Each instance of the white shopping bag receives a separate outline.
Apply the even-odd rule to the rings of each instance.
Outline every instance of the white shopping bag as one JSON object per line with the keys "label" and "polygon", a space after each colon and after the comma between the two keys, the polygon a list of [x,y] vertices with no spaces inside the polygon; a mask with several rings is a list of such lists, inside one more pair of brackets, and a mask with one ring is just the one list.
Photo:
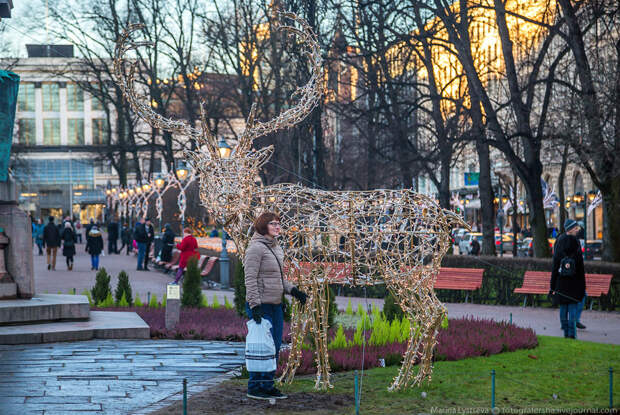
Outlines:
{"label": "white shopping bag", "polygon": [[272,324],[264,317],[259,325],[253,320],[247,321],[248,333],[246,339],[245,355],[246,361],[246,367],[249,372],[270,372],[276,370],[275,347],[274,341],[270,331]]}

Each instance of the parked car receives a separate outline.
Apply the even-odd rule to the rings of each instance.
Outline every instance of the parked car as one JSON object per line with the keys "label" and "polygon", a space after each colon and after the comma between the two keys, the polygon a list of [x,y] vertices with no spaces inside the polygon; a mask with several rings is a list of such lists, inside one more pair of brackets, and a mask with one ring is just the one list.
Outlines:
{"label": "parked car", "polygon": [[463,237],[468,233],[467,229],[463,228],[458,228],[453,231],[452,235],[453,239],[453,244],[458,245]]}
{"label": "parked car", "polygon": [[602,241],[600,240],[588,240],[587,245],[587,249],[584,249],[585,253],[585,257],[587,260],[591,260],[595,258],[595,257],[599,257],[600,258],[602,254]]}
{"label": "parked car", "polygon": [[498,233],[495,234],[495,239],[496,251],[499,252],[500,250],[500,236],[503,243],[503,251],[504,253],[508,252],[512,252],[513,240],[513,235],[511,234],[505,233],[501,235]]}
{"label": "parked car", "polygon": [[[529,237],[524,239],[519,249],[526,253],[524,256],[534,257],[533,250],[533,238]],[[553,249],[556,239],[554,238],[549,238],[548,240],[551,253],[552,255],[553,253]]]}
{"label": "parked car", "polygon": [[459,250],[460,254],[471,255],[472,243],[475,238],[479,243],[482,249],[483,238],[483,234],[476,232],[472,233],[466,234],[465,238],[461,241],[461,245],[459,245]]}

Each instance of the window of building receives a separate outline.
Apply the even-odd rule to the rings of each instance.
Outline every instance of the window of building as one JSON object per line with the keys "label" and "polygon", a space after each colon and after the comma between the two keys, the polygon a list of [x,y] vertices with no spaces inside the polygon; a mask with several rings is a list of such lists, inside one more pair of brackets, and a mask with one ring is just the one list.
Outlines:
{"label": "window of building", "polygon": [[36,145],[36,126],[35,119],[27,118],[23,119],[18,119],[18,139],[20,144],[27,145]]}
{"label": "window of building", "polygon": [[68,130],[67,145],[84,145],[84,119],[68,119]]}
{"label": "window of building", "polygon": [[92,141],[93,145],[102,145],[106,144],[107,140],[107,125],[105,119],[92,119]]}
{"label": "window of building", "polygon": [[60,145],[60,119],[43,119],[43,145]]}
{"label": "window of building", "polygon": [[34,84],[30,83],[23,83],[19,85],[18,104],[18,111],[27,112],[35,112],[35,91]]}
{"label": "window of building", "polygon": [[[153,173],[161,173],[162,169],[162,162],[161,158],[154,158],[153,161]],[[149,159],[144,159],[143,162],[143,171],[145,172],[149,172],[150,170],[150,164],[151,160]]]}
{"label": "window of building", "polygon": [[84,101],[82,89],[76,84],[68,84],[66,89],[67,91],[67,111],[83,111],[83,101]]}
{"label": "window of building", "polygon": [[42,86],[42,93],[43,111],[59,111],[59,85],[56,83],[43,83]]}
{"label": "window of building", "polygon": [[106,174],[108,175],[112,173],[111,165],[109,161],[101,160],[96,160],[94,163],[94,170],[95,174]]}
{"label": "window of building", "polygon": [[94,96],[91,96],[91,109],[99,111],[99,110],[103,110],[103,105],[100,99]]}

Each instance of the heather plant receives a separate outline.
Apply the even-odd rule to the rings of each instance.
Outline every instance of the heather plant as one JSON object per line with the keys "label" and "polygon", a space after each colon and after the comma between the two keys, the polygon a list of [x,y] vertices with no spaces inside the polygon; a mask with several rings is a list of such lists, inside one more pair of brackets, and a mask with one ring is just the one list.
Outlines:
{"label": "heather plant", "polygon": [[125,271],[121,271],[118,275],[118,279],[117,286],[115,292],[115,298],[117,305],[123,296],[124,295],[127,303],[130,305],[133,303],[132,289],[130,284],[128,275]]}
{"label": "heather plant", "polygon": [[213,294],[212,308],[219,308],[220,306],[219,299],[218,301],[217,295]]}
{"label": "heather plant", "polygon": [[93,302],[97,304],[103,302],[108,296],[108,294],[111,294],[110,277],[103,266],[96,274],[96,280],[95,285],[91,290]]}
{"label": "heather plant", "polygon": [[199,307],[200,303],[201,287],[201,283],[200,270],[198,266],[198,260],[195,256],[188,260],[185,272],[185,277],[183,281],[183,290],[181,302],[182,306],[187,307]]}
{"label": "heather plant", "polygon": [[134,305],[137,307],[143,307],[143,304],[138,294],[136,294],[136,296],[134,300]]}
{"label": "heather plant", "polygon": [[150,298],[150,300],[148,306],[148,307],[153,308],[159,308],[159,304],[157,298],[155,294],[153,294]]}
{"label": "heather plant", "polygon": [[355,313],[353,311],[351,299],[349,299],[347,305],[345,312],[347,315],[351,316]]}
{"label": "heather plant", "polygon": [[367,314],[366,310],[362,305],[361,303],[358,303],[357,311],[356,313],[358,316],[362,316]]}
{"label": "heather plant", "polygon": [[208,301],[206,297],[203,293],[201,293],[200,302],[199,308],[204,308],[209,307]]}
{"label": "heather plant", "polygon": [[233,307],[233,306],[229,301],[227,297],[225,297],[225,302],[224,307],[227,309],[232,309]]}
{"label": "heather plant", "polygon": [[130,307],[130,305],[126,298],[125,299],[125,294],[124,292],[120,300],[118,301],[117,306],[120,307]]}
{"label": "heather plant", "polygon": [[390,323],[385,320],[381,314],[373,311],[373,319],[371,327],[371,335],[369,340],[369,344],[379,346],[385,345],[388,342],[390,333]]}
{"label": "heather plant", "polygon": [[160,306],[165,308],[166,307],[167,299],[167,295],[165,292],[162,298],[161,304],[162,305]]}

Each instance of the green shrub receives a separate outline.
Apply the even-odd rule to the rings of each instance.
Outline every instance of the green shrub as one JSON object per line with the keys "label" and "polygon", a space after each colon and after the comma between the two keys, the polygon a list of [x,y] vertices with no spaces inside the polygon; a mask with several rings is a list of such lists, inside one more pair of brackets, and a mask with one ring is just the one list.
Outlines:
{"label": "green shrub", "polygon": [[85,289],[82,293],[82,295],[86,296],[88,299],[89,304],[92,308],[93,305],[95,305],[92,299],[90,291],[89,291]]}
{"label": "green shrub", "polygon": [[405,317],[403,317],[401,321],[400,327],[401,329],[401,334],[400,341],[403,342],[408,340],[410,336],[411,328],[411,324],[409,320]]}
{"label": "green shrub", "polygon": [[125,296],[126,302],[130,305],[134,304],[133,303],[132,289],[129,282],[129,277],[125,271],[121,271],[118,275],[118,280],[116,289],[115,294],[116,303],[118,304],[123,296]]}
{"label": "green shrub", "polygon": [[153,294],[150,299],[148,306],[148,307],[153,308],[159,308],[159,304],[157,298],[155,294]]}
{"label": "green shrub", "polygon": [[328,348],[329,349],[347,348],[347,341],[346,337],[344,333],[343,325],[339,325],[338,328],[335,338],[329,343]]}
{"label": "green shrub", "polygon": [[202,292],[201,294],[199,307],[204,308],[209,307],[208,301],[206,297]]}
{"label": "green shrub", "polygon": [[361,303],[358,303],[357,312],[355,313],[359,316],[363,316],[367,314],[366,310]]}
{"label": "green shrub", "polygon": [[387,320],[388,321],[392,321],[396,319],[401,320],[404,314],[404,313],[399,304],[395,300],[394,296],[390,293],[385,298],[383,309],[383,312]]}
{"label": "green shrub", "polygon": [[128,301],[127,301],[125,297],[125,293],[124,292],[120,300],[118,301],[117,306],[120,307],[129,307],[130,305]]}
{"label": "green shrub", "polygon": [[401,327],[400,320],[395,318],[391,321],[390,326],[388,338],[388,343],[391,343],[400,342],[401,337]]}
{"label": "green shrub", "polygon": [[111,294],[110,277],[103,266],[96,274],[96,281],[94,286],[91,291],[93,301],[96,305],[102,302]]}
{"label": "green shrub", "polygon": [[162,307],[166,307],[167,299],[167,295],[168,294],[164,293],[161,303],[161,304]]}
{"label": "green shrub", "polygon": [[237,261],[236,265],[233,279],[234,293],[234,303],[236,312],[241,316],[247,317],[245,309],[246,298],[245,281],[245,277],[244,272],[243,265],[241,261]]}
{"label": "green shrub", "polygon": [[352,316],[354,314],[352,306],[352,303],[350,299],[349,298],[345,312],[348,315]]}
{"label": "green shrub", "polygon": [[189,258],[185,272],[185,277],[183,281],[183,290],[181,302],[182,306],[187,307],[199,307],[200,303],[201,287],[201,281],[200,270],[198,266],[198,261],[196,257]]}
{"label": "green shrub", "polygon": [[224,305],[225,309],[229,309],[229,310],[233,308],[233,306],[229,301],[227,297],[225,297],[225,303]]}
{"label": "green shrub", "polygon": [[214,294],[213,297],[212,308],[219,308],[220,306],[219,299],[218,301],[217,295]]}
{"label": "green shrub", "polygon": [[328,327],[333,327],[334,321],[335,318],[338,313],[338,311],[336,301],[336,297],[335,293],[332,288],[328,286],[327,294],[328,296]]}
{"label": "green shrub", "polygon": [[284,321],[289,322],[291,321],[292,315],[292,307],[291,302],[289,302],[285,295],[282,296],[282,300],[283,312],[284,312],[283,317]]}
{"label": "green shrub", "polygon": [[137,307],[143,307],[143,304],[138,294],[136,294],[136,296],[134,300],[134,305]]}
{"label": "green shrub", "polygon": [[112,307],[115,305],[114,300],[110,291],[107,296],[104,300],[97,304],[97,307],[103,308],[104,307]]}

